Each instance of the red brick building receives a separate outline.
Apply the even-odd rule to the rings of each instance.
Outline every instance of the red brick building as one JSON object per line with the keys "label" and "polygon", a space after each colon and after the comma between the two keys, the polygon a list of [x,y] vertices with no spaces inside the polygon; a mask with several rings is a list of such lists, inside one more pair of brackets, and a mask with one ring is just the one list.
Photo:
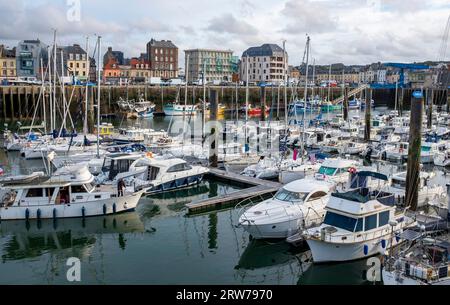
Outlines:
{"label": "red brick building", "polygon": [[152,39],[147,45],[147,55],[149,64],[152,71],[153,76],[158,77],[165,79],[178,78],[178,47],[173,44],[170,40],[163,40],[159,41]]}

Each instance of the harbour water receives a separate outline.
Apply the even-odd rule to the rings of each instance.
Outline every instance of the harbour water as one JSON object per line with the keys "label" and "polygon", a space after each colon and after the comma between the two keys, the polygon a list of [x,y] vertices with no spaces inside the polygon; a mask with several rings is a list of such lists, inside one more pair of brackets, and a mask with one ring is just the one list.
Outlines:
{"label": "harbour water", "polygon": [[[4,221],[0,223],[0,284],[69,284],[66,277],[68,257],[78,257],[81,261],[81,284],[285,284],[289,285],[326,284],[371,284],[365,280],[365,273],[368,267],[365,260],[341,264],[312,265],[308,259],[309,253],[307,248],[294,248],[285,242],[276,240],[260,241],[252,240],[242,228],[237,228],[238,211],[231,209],[190,217],[186,216],[185,203],[238,191],[238,187],[207,180],[198,185],[187,189],[142,198],[135,212],[109,216],[81,219],[66,219],[34,221]],[[4,171],[17,173],[42,168],[40,161],[25,161],[16,154],[7,155],[1,151],[0,162]],[[171,119],[156,117],[139,122],[139,126],[157,129],[166,128]],[[437,173],[431,183],[445,184],[449,179],[444,170],[432,167],[424,169]],[[378,166],[380,172],[391,173],[403,169],[382,163]],[[129,121],[122,124],[135,124]]]}

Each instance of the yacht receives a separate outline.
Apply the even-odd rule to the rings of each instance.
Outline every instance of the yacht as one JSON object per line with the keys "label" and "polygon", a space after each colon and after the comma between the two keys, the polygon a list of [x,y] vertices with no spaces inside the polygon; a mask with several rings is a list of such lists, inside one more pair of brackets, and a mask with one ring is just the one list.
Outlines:
{"label": "yacht", "polygon": [[94,177],[85,166],[76,166],[62,167],[51,175],[46,175],[42,172],[37,172],[30,175],[13,176],[0,179],[0,196],[1,200],[0,213],[1,220],[33,219],[83,217],[120,213],[135,209],[143,192],[129,187],[125,189],[123,196],[119,196],[116,185],[105,185],[97,186],[94,182]]}
{"label": "yacht", "polygon": [[324,180],[331,181],[337,184],[344,184],[348,182],[349,176],[349,170],[359,165],[358,161],[336,158],[338,159],[333,158],[329,159],[326,159],[321,165],[318,171],[314,176],[316,180]]}
{"label": "yacht", "polygon": [[[445,188],[442,186],[434,184],[432,185],[429,179],[433,178],[434,174],[421,171],[420,173],[420,177],[418,195],[418,205],[422,206],[430,201],[438,199],[442,196],[445,196]],[[393,174],[390,180],[390,184],[387,191],[393,194],[398,198],[405,198],[406,190],[406,180],[407,172],[402,172]]]}
{"label": "yacht", "polygon": [[207,167],[191,165],[184,160],[177,158],[172,158],[168,159],[162,158],[141,158],[132,163],[130,167],[130,172],[135,173],[132,182],[138,190],[145,190],[146,193],[157,193],[181,188],[198,184],[202,181],[204,175],[210,171]]}
{"label": "yacht", "polygon": [[136,102],[134,106],[134,110],[137,114],[138,117],[143,118],[153,117],[153,116],[156,106],[155,104],[149,101],[145,101],[142,97],[138,102]]}
{"label": "yacht", "polygon": [[346,154],[353,155],[359,154],[365,151],[367,147],[367,144],[365,143],[361,143],[350,141],[351,142],[346,142],[341,146],[338,148],[338,152],[343,155],[348,155]]}
{"label": "yacht", "polygon": [[436,166],[439,166],[446,167],[450,166],[450,148],[445,149],[447,150],[441,151],[435,156],[433,161]]}
{"label": "yacht", "polygon": [[329,193],[334,185],[324,181],[319,182],[313,179],[301,179],[290,183],[281,188],[272,199],[267,200],[245,210],[241,215],[239,219],[239,225],[242,227],[255,238],[259,239],[270,238],[286,238],[295,234],[300,230],[316,225],[321,223],[325,213],[324,209],[329,197]]}
{"label": "yacht", "polygon": [[437,239],[430,236],[418,236],[410,241],[405,249],[401,249],[397,255],[387,255],[382,271],[382,277],[384,285],[450,285],[450,264],[449,259],[450,243],[446,240]]}
{"label": "yacht", "polygon": [[[323,223],[319,226],[303,231],[303,236],[307,242],[312,252],[314,263],[351,261],[375,255],[381,253],[402,241],[398,236],[405,229],[416,225],[415,221],[405,215],[404,211],[397,211],[394,205],[395,200],[394,195],[381,191],[372,191],[365,187],[360,187],[347,192],[332,194],[325,209],[326,213]],[[360,175],[366,175],[387,181],[387,177],[381,174],[373,172],[361,172]]]}

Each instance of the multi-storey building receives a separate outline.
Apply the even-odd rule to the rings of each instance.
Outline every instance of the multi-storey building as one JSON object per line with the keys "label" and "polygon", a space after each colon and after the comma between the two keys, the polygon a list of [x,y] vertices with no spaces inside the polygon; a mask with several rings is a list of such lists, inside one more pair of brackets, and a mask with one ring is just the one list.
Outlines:
{"label": "multi-storey building", "polygon": [[263,44],[262,46],[249,48],[243,53],[240,68],[240,80],[246,81],[248,72],[248,79],[249,83],[257,83],[261,82],[270,83],[278,83],[283,82],[285,77],[288,72],[287,66],[288,62],[288,56],[286,52],[276,44]]}
{"label": "multi-storey building", "polygon": [[72,46],[67,46],[62,48],[64,54],[65,62],[64,64],[66,68],[67,72],[67,76],[75,77],[79,80],[85,81],[88,79],[90,70],[90,63],[88,62],[87,55],[86,51],[80,47],[77,43]]}
{"label": "multi-storey building", "polygon": [[153,76],[158,77],[165,79],[175,78],[178,77],[178,47],[169,40],[163,40],[159,41],[152,39],[147,45],[147,59],[150,65],[150,68],[153,72]]}
{"label": "multi-storey building", "polygon": [[107,63],[110,59],[115,59],[117,63],[117,64],[122,65],[126,64],[125,61],[124,57],[124,53],[121,51],[113,51],[112,47],[108,47],[108,49],[106,53],[104,54],[103,59],[103,63]]}
{"label": "multi-storey building", "polygon": [[7,49],[2,45],[0,45],[0,80],[14,80],[16,77],[16,58],[15,49],[9,50],[11,49]]}
{"label": "multi-storey building", "polygon": [[48,53],[47,46],[38,39],[36,40],[26,40],[19,42],[19,43],[16,49],[16,57],[17,77],[31,77],[39,79],[41,78],[41,58],[43,61],[44,68],[47,64],[48,57]]}
{"label": "multi-storey building", "polygon": [[233,57],[233,51],[229,50],[198,49],[192,49],[190,50],[185,50],[185,71],[188,71],[188,82],[191,83],[199,80],[203,80],[203,74],[204,72],[205,82],[224,81],[232,81],[232,77],[234,72],[234,65],[235,57]]}

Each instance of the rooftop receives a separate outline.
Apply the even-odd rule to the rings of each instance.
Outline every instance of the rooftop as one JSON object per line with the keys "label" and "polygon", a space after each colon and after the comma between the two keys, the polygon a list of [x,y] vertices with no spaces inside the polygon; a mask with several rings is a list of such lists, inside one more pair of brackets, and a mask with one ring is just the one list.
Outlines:
{"label": "rooftop", "polygon": [[152,38],[148,44],[155,47],[172,48],[177,48],[177,46],[173,44],[171,40],[161,40],[159,41]]}
{"label": "rooftop", "polygon": [[276,53],[283,53],[283,49],[277,45],[275,44],[263,44],[262,46],[256,47],[252,47],[248,49],[243,53],[242,57],[249,56],[253,57],[256,56],[273,56],[275,52]]}

